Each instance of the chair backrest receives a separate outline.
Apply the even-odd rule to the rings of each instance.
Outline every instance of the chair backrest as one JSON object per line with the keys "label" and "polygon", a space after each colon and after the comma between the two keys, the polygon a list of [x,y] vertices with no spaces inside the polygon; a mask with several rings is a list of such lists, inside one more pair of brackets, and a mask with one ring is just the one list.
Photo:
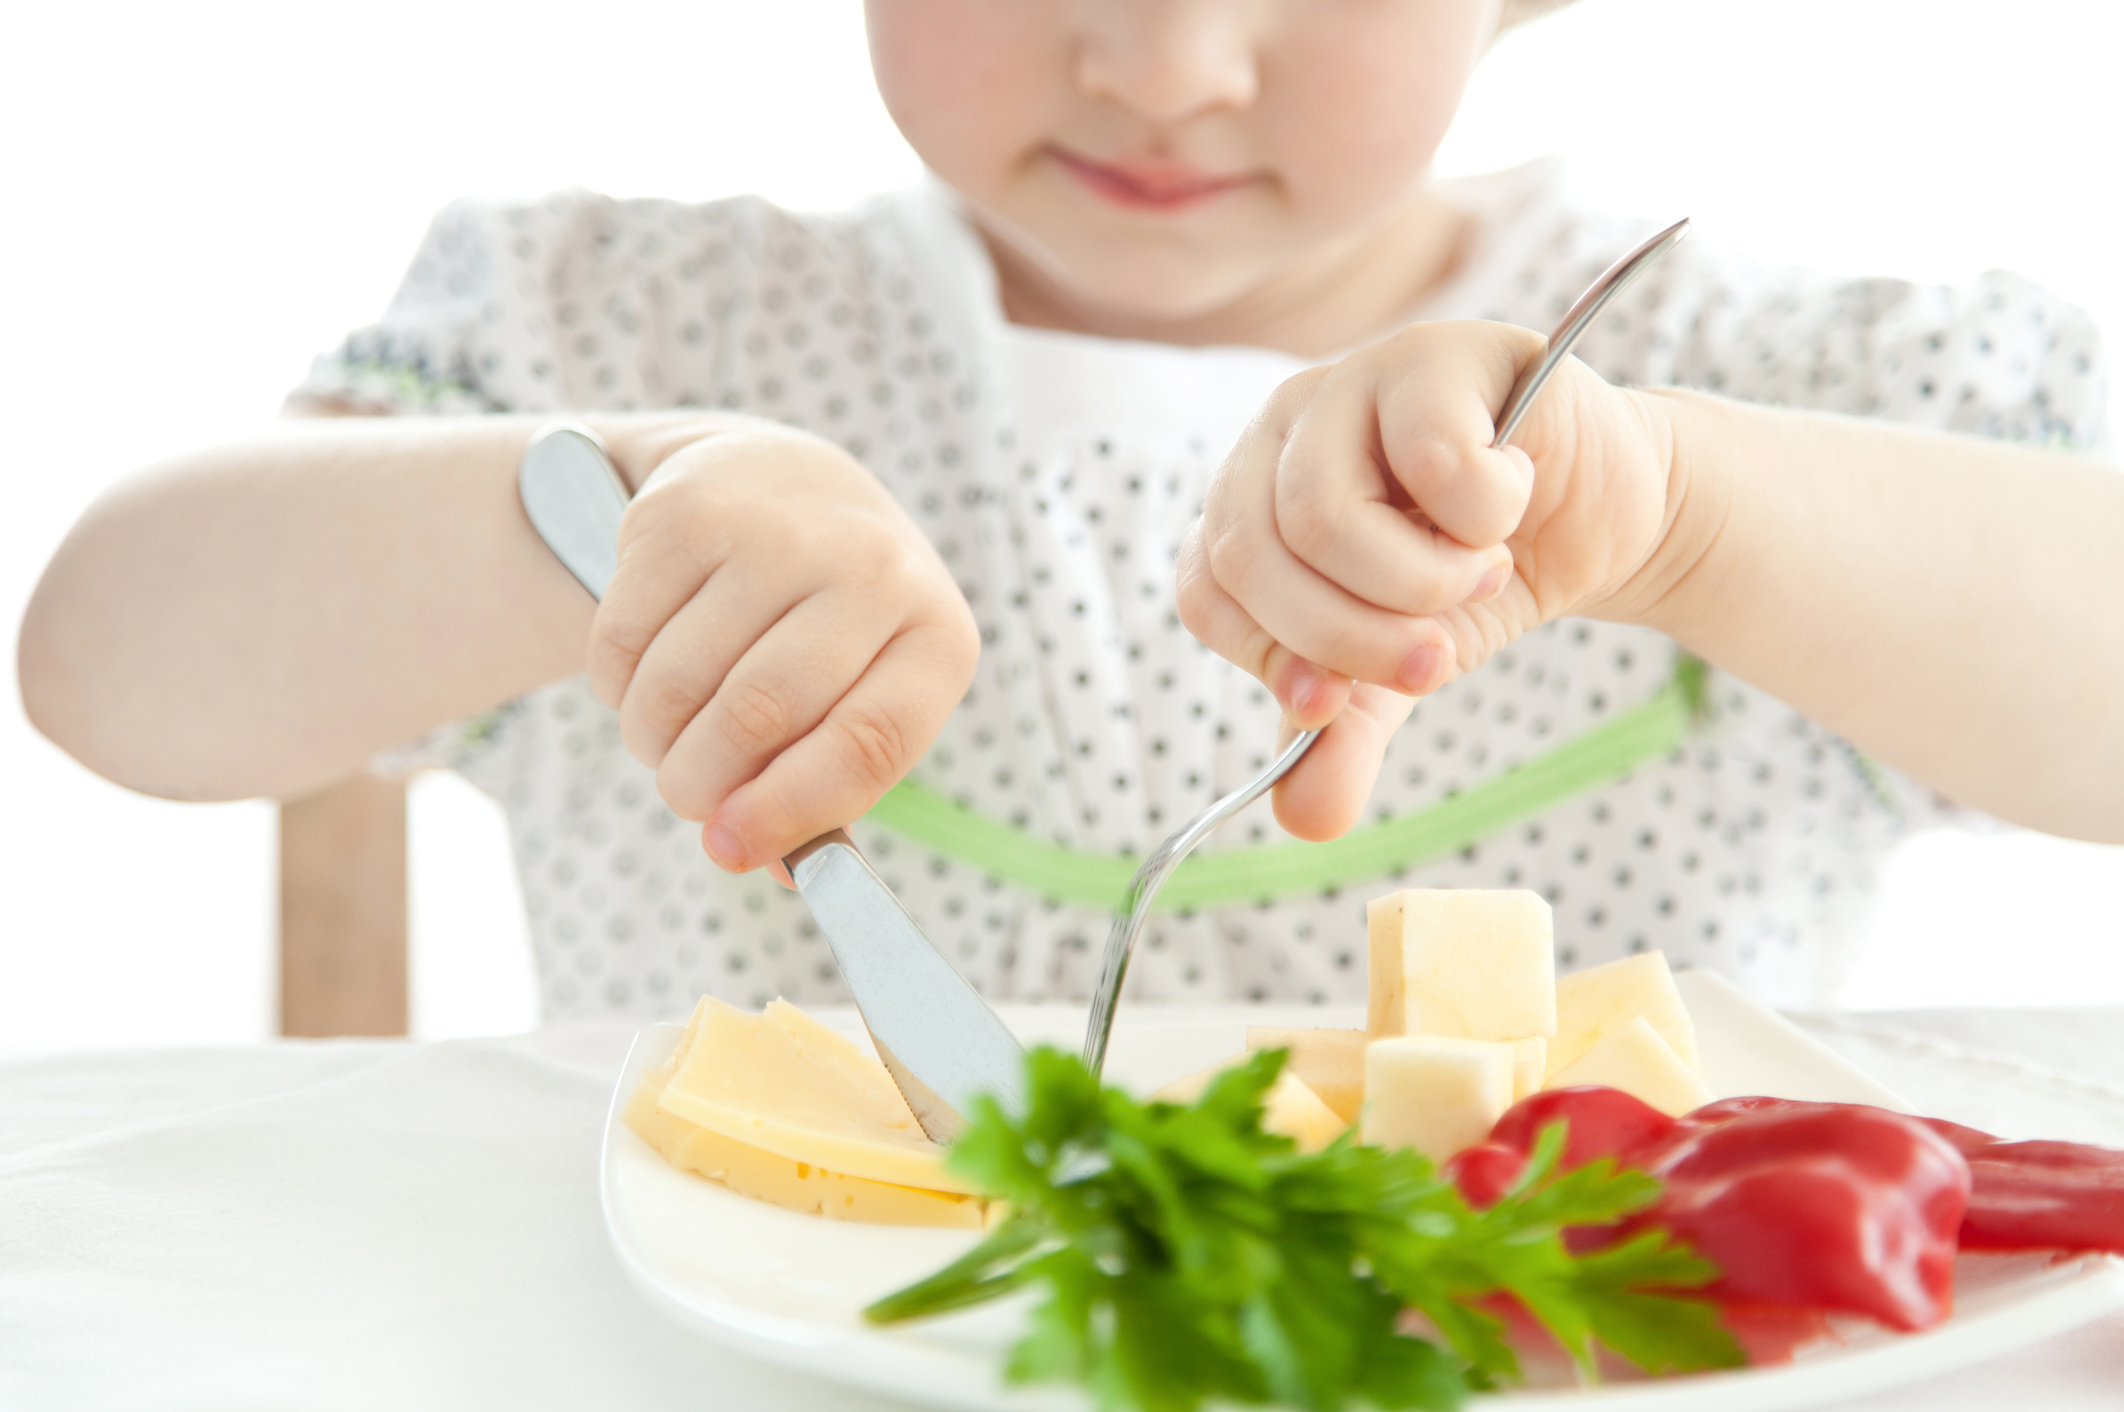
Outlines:
{"label": "chair backrest", "polygon": [[280,1034],[292,1037],[404,1035],[408,1027],[406,784],[363,775],[282,805],[279,812],[279,912]]}

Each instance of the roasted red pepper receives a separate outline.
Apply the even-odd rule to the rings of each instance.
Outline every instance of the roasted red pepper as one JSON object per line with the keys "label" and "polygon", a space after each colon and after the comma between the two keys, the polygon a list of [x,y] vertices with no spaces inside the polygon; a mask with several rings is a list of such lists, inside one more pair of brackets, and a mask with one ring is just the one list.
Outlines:
{"label": "roasted red pepper", "polygon": [[[1957,1242],[1962,1250],[2053,1250],[2065,1252],[2104,1251],[2124,1254],[2124,1151],[2057,1141],[2005,1141],[1987,1133],[1940,1119],[1920,1120],[1960,1151],[1971,1170],[1971,1190]],[[1682,1121],[1715,1120],[1728,1113],[1846,1107],[1758,1097],[1728,1100],[1697,1110]],[[1592,1114],[1597,1125],[1612,1122],[1603,1107]]]}
{"label": "roasted red pepper", "polygon": [[[1659,1203],[1614,1229],[1616,1237],[1646,1226],[1665,1227],[1720,1267],[1724,1276],[1709,1292],[1724,1299],[1768,1305],[1862,1313],[1894,1328],[1920,1329],[1942,1320],[1950,1309],[1955,1243],[1970,1189],[1969,1167],[1952,1144],[1921,1121],[1873,1107],[1744,1100],[1713,1104],[1675,1121],[1611,1089],[1581,1088],[1542,1093],[1515,1107],[1493,1128],[1491,1145],[1525,1154],[1542,1128],[1560,1119],[1571,1123],[1564,1166],[1607,1155],[1662,1179]],[[1498,1185],[1503,1159],[1470,1157],[1452,1168],[1471,1202]]]}
{"label": "roasted red pepper", "polygon": [[2124,1254],[2124,1152],[2087,1145],[2053,1141],[2004,1141],[1977,1130],[1935,1119],[1927,1124],[1955,1146],[1969,1164],[1974,1185],[1959,1237],[1963,1250],[2014,1250],[2105,1251]]}

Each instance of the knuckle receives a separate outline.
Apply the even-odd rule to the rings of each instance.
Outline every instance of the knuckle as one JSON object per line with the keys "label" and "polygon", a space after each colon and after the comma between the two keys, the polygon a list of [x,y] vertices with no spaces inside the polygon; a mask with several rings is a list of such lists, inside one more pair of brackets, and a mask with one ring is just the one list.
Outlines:
{"label": "knuckle", "polygon": [[646,766],[658,767],[679,734],[698,711],[702,703],[695,691],[666,672],[637,673],[621,703],[622,734],[629,751]]}
{"label": "knuckle", "polygon": [[690,822],[702,822],[710,815],[716,802],[707,783],[698,772],[681,772],[668,761],[655,772],[655,784],[659,796],[674,815]]}
{"label": "knuckle", "polygon": [[951,626],[946,638],[946,665],[969,683],[978,665],[983,646],[982,631],[968,604],[955,596],[955,610],[948,620]]}
{"label": "knuckle", "polygon": [[1198,561],[1184,556],[1176,578],[1176,609],[1185,628],[1198,639],[1203,639],[1214,625],[1214,599],[1209,582]]}
{"label": "knuckle", "polygon": [[1420,432],[1407,437],[1395,459],[1397,473],[1405,488],[1415,496],[1448,485],[1459,474],[1461,458],[1458,448],[1437,432]]}
{"label": "knuckle", "polygon": [[1333,371],[1336,365],[1326,365],[1307,369],[1284,380],[1271,395],[1264,409],[1264,416],[1271,422],[1287,422],[1312,399],[1320,385]]}
{"label": "knuckle", "polygon": [[713,701],[718,711],[720,734],[743,755],[756,755],[776,749],[786,741],[792,724],[791,707],[786,693],[775,685],[754,679],[725,682]]}
{"label": "knuckle", "polygon": [[845,773],[873,796],[881,795],[898,780],[908,760],[908,738],[905,728],[890,712],[868,707],[847,707],[828,719],[833,733],[831,743]]}
{"label": "knuckle", "polygon": [[646,650],[653,635],[652,625],[630,612],[624,599],[608,596],[593,617],[590,648],[593,656],[602,656],[616,664],[618,672],[624,675]]}
{"label": "knuckle", "polygon": [[1251,536],[1234,527],[1226,527],[1209,537],[1205,547],[1208,569],[1218,584],[1237,597],[1241,586],[1247,581],[1259,559],[1259,549]]}
{"label": "knuckle", "polygon": [[1301,559],[1316,566],[1335,557],[1343,538],[1337,513],[1318,494],[1279,494],[1276,505],[1278,530],[1286,546]]}

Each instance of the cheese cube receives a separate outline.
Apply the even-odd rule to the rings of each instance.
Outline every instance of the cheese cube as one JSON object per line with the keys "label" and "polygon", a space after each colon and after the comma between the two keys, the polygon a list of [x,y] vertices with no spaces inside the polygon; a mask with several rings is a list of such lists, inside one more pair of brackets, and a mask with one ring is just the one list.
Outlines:
{"label": "cheese cube", "polygon": [[622,1121],[673,1166],[718,1182],[734,1192],[794,1211],[834,1219],[886,1225],[981,1228],[990,1204],[978,1198],[851,1177],[777,1155],[709,1131],[657,1109],[656,1101],[676,1066],[675,1060],[646,1073],[622,1113]]}
{"label": "cheese cube", "polygon": [[1541,1036],[1511,1041],[1513,1065],[1513,1099],[1515,1103],[1542,1089],[1547,1070],[1546,1061],[1548,1041]]}
{"label": "cheese cube", "polygon": [[1285,1072],[1296,1076],[1345,1123],[1355,1122],[1362,1107],[1364,1079],[1364,1052],[1369,1036],[1366,1031],[1347,1029],[1310,1029],[1249,1026],[1246,1031],[1246,1047],[1250,1051],[1285,1047],[1289,1052]]}
{"label": "cheese cube", "polygon": [[1366,1049],[1366,1095],[1361,1138],[1367,1144],[1415,1148],[1438,1163],[1483,1140],[1513,1101],[1513,1057],[1510,1043],[1431,1036],[1405,1036],[1375,1040]]}
{"label": "cheese cube", "polygon": [[1407,1034],[1499,1041],[1554,1034],[1558,1023],[1550,906],[1537,894],[1527,890],[1410,889],[1371,901],[1367,909],[1369,938],[1369,1034],[1375,1039]]}
{"label": "cheese cube", "polygon": [[1642,1015],[1692,1071],[1700,1071],[1694,1027],[1662,953],[1650,951],[1567,975],[1556,981],[1557,1027],[1548,1049],[1548,1067],[1552,1076],[1576,1062],[1604,1036]]}
{"label": "cheese cube", "polygon": [[1677,1117],[1713,1100],[1702,1081],[1645,1017],[1639,1016],[1606,1034],[1579,1058],[1549,1079],[1549,1089],[1584,1085],[1601,1085],[1624,1091],[1668,1115]]}
{"label": "cheese cube", "polygon": [[942,1168],[942,1149],[927,1138],[883,1065],[845,1038],[780,999],[755,1016],[705,996],[691,1021],[674,1072],[656,1101],[659,1109],[708,1131],[791,1160],[847,1176],[924,1189],[973,1194],[968,1184]]}
{"label": "cheese cube", "polygon": [[[1307,1085],[1291,1072],[1288,1064],[1263,1096],[1262,1130],[1291,1138],[1302,1152],[1315,1152],[1327,1146],[1348,1127]],[[1198,1101],[1213,1079],[1224,1070],[1222,1066],[1194,1073],[1168,1083],[1152,1094],[1153,1100],[1189,1105]]]}

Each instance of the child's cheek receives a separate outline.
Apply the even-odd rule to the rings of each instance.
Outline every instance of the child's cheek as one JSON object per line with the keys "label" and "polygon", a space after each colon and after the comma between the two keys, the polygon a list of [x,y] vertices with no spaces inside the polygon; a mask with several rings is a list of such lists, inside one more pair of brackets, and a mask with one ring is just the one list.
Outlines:
{"label": "child's cheek", "polygon": [[1067,65],[1067,41],[1054,12],[1067,7],[975,0],[868,0],[866,11],[873,72],[883,101],[900,131],[932,170],[953,186],[978,198],[1007,175],[1045,137],[1032,111]]}
{"label": "child's cheek", "polygon": [[[1494,20],[1487,0],[1446,0],[1442,3],[1348,7],[1343,24],[1323,17],[1294,30],[1266,54],[1260,129],[1306,223],[1324,232],[1365,223],[1405,196],[1425,174],[1453,119]],[[1318,16],[1334,16],[1333,7],[1321,7]]]}

